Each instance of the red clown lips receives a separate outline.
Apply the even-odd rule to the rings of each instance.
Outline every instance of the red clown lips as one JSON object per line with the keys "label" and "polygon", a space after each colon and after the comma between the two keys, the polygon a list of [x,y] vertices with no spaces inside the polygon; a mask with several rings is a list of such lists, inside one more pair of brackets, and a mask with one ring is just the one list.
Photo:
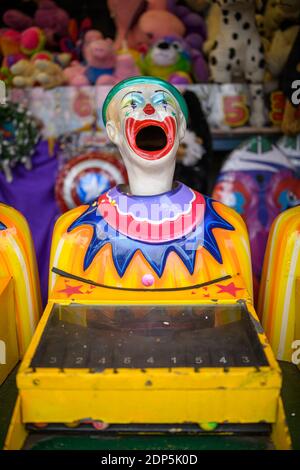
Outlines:
{"label": "red clown lips", "polygon": [[176,124],[175,119],[171,117],[167,117],[162,121],[148,119],[144,120],[136,120],[133,118],[128,118],[125,125],[126,138],[133,151],[142,158],[149,160],[157,160],[167,155],[171,150],[175,141]]}

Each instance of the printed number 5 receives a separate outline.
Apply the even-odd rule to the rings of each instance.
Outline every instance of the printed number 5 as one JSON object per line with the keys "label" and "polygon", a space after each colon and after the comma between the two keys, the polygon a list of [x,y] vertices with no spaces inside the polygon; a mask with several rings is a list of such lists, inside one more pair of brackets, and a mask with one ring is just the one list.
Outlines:
{"label": "printed number 5", "polygon": [[242,95],[237,95],[233,96],[223,96],[224,122],[231,127],[238,127],[242,126],[246,124],[249,118],[249,111],[246,104],[247,103],[246,96]]}

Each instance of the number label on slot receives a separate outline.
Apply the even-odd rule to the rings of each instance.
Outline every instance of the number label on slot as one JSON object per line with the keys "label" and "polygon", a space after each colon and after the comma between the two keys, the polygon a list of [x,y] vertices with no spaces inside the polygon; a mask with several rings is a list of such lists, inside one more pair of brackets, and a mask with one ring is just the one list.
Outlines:
{"label": "number label on slot", "polygon": [[203,363],[204,362],[202,356],[196,356],[195,359],[195,363],[199,365]]}
{"label": "number label on slot", "polygon": [[147,358],[146,362],[149,364],[154,364],[155,362],[153,357],[151,356],[152,357]]}
{"label": "number label on slot", "polygon": [[98,361],[98,364],[102,364],[102,365],[106,364],[106,358],[105,357],[101,357]]}

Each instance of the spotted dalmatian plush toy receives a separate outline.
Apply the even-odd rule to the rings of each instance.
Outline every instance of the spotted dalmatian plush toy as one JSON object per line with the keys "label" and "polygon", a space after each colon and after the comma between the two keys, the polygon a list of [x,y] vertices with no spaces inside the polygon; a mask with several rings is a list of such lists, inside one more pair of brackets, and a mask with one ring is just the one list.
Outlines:
{"label": "spotted dalmatian plush toy", "polygon": [[251,104],[252,113],[251,111],[250,123],[252,126],[259,127],[263,126],[264,122],[263,84],[265,68],[264,49],[257,28],[255,20],[255,0],[211,0],[215,4],[214,8],[218,7],[218,19],[219,23],[218,33],[215,35],[214,42],[209,54],[210,71],[212,80],[217,83],[231,83],[235,81],[245,80],[250,84]]}

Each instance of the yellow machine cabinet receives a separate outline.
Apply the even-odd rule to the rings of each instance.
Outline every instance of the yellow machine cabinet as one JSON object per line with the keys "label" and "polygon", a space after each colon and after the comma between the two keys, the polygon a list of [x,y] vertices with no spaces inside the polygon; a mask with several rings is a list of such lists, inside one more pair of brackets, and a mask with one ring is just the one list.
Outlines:
{"label": "yellow machine cabinet", "polygon": [[[218,281],[210,285],[184,291],[139,293],[117,292],[60,276],[30,347],[25,356],[17,377],[19,397],[6,443],[7,449],[23,447],[29,432],[79,431],[89,426],[93,432],[131,432],[161,432],[175,427],[178,432],[250,433],[271,434],[275,448],[286,449],[291,446],[280,397],[281,374],[240,277]],[[239,288],[246,298],[232,297]],[[81,300],[89,292],[90,300]],[[69,295],[69,301],[64,298],[66,291]]]}
{"label": "yellow machine cabinet", "polygon": [[11,278],[1,278],[0,281],[0,386],[9,373],[17,363],[19,359],[19,353],[17,337],[16,318],[14,310],[13,283]]}
{"label": "yellow machine cabinet", "polygon": [[24,354],[29,344],[41,313],[41,306],[39,284],[35,255],[30,232],[26,221],[22,215],[14,209],[0,203],[0,384],[4,381],[8,374]]}
{"label": "yellow machine cabinet", "polygon": [[300,348],[300,205],[282,213],[275,220],[271,228],[264,262],[259,302],[259,311],[263,326],[277,359],[293,362],[299,366],[299,360],[292,361],[294,354],[299,358],[300,354],[295,351]]}

